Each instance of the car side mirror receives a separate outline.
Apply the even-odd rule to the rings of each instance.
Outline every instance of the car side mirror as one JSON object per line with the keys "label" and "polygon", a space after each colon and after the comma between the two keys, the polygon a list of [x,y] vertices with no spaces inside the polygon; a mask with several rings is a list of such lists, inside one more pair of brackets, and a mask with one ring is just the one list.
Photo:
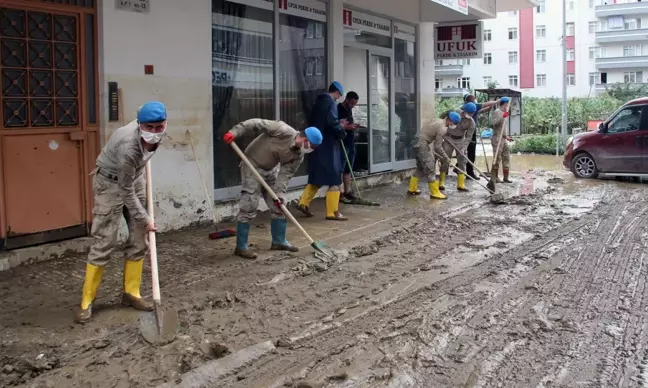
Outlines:
{"label": "car side mirror", "polygon": [[604,122],[600,122],[598,128],[601,132],[605,132],[606,127]]}

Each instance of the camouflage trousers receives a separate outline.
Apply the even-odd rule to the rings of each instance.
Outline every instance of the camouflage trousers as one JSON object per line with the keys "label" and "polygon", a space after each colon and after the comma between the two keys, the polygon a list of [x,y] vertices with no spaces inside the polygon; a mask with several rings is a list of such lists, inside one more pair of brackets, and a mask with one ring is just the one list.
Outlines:
{"label": "camouflage trousers", "polygon": [[[508,142],[504,139],[502,139],[497,156],[497,160],[493,161],[493,167],[498,167],[501,162],[502,165],[502,169],[506,170],[510,170],[510,150]],[[497,152],[498,148],[498,139],[495,139],[495,135],[491,140],[492,147],[493,153]]]}
{"label": "camouflage trousers", "polygon": [[414,144],[413,149],[415,154],[416,164],[416,169],[413,175],[418,178],[427,180],[428,182],[432,182],[436,180],[436,160],[435,155],[428,144]]}
{"label": "camouflage trousers", "polygon": [[[453,154],[456,155],[457,161],[457,167],[463,171],[466,171],[466,166],[467,162],[464,156],[466,155],[466,147],[463,139],[453,139],[446,136],[444,139],[443,148],[448,158],[452,158]],[[448,173],[450,164],[449,161],[441,162],[441,170],[439,170],[443,172]],[[461,156],[457,151],[456,153],[455,146],[457,150],[461,150]]]}
{"label": "camouflage trousers", "polygon": [[[148,238],[145,228],[135,224],[131,218],[127,209],[123,203],[117,182],[95,173],[93,179],[93,190],[94,196],[93,219],[91,230],[91,235],[94,240],[88,255],[88,263],[98,266],[103,266],[107,264],[112,254],[118,246],[118,240],[122,217],[126,220],[129,234],[125,249],[125,256],[127,260],[138,261],[143,259],[148,252]],[[146,207],[146,191],[144,174],[135,181],[135,191],[141,203]]]}
{"label": "camouflage trousers", "polygon": [[[245,164],[241,164],[241,177],[242,183],[241,196],[239,202],[239,211],[235,220],[240,223],[248,223],[256,217],[259,201],[263,197],[270,211],[271,219],[283,219],[285,217],[281,210],[277,209],[271,196],[267,193],[256,179],[252,171]],[[276,181],[277,175],[281,166],[278,165],[271,170],[256,169],[264,180],[272,189]]]}

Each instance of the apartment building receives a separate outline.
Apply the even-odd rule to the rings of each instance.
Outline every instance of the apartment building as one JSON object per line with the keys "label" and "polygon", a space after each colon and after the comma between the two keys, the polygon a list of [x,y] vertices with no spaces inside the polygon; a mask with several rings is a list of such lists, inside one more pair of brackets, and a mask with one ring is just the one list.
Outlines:
{"label": "apartment building", "polygon": [[[484,52],[482,60],[470,60],[436,61],[436,87],[439,95],[448,97],[461,95],[469,89],[482,88],[496,82],[502,87],[522,90],[526,96],[541,97],[560,97],[562,93],[562,0],[539,0],[537,7],[516,11],[498,13],[497,18],[484,21]],[[648,82],[648,1],[634,0],[567,0],[567,97],[585,97],[604,92],[607,84],[626,83],[639,84]]]}

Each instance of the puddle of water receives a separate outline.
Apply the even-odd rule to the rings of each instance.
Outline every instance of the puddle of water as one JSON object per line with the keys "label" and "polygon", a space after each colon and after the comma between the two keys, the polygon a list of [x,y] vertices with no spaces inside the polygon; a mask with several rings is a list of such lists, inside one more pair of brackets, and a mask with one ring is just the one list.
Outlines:
{"label": "puddle of water", "polygon": [[[511,171],[521,172],[531,170],[560,171],[565,171],[562,165],[562,156],[558,157],[551,155],[538,155],[525,154],[521,155],[511,155]],[[476,166],[485,173],[487,170],[483,154],[476,157]],[[493,156],[488,156],[488,162],[489,166],[492,165]]]}

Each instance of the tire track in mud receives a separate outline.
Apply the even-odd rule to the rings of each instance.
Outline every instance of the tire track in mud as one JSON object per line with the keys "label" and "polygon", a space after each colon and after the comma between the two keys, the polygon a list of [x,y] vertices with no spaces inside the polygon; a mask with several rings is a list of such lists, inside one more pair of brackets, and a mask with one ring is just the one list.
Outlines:
{"label": "tire track in mud", "polygon": [[[482,306],[478,309],[473,307],[493,295],[484,295],[472,301],[458,299],[456,294],[461,294],[462,287],[466,290],[464,295],[468,295],[475,290],[470,287],[489,278],[495,283],[494,275],[515,266],[516,262],[527,256],[531,256],[544,250],[554,251],[573,239],[563,237],[597,222],[597,218],[586,214],[579,220],[573,221],[549,232],[540,239],[532,240],[514,250],[491,258],[465,270],[460,274],[408,296],[407,300],[401,300],[390,307],[389,317],[380,317],[385,311],[374,312],[363,318],[363,322],[357,322],[345,327],[341,327],[335,334],[328,333],[310,342],[307,347],[286,353],[274,360],[264,360],[253,376],[247,376],[242,386],[281,386],[285,378],[279,378],[271,385],[269,376],[292,376],[302,378],[326,367],[333,359],[343,357],[345,351],[322,354],[321,349],[315,357],[313,349],[344,347],[348,349],[360,346],[366,349],[372,348],[376,341],[352,339],[359,333],[365,332],[362,327],[381,327],[385,321],[398,321],[397,316],[409,317],[413,306],[420,306],[428,315],[444,317],[445,321],[426,322],[434,326],[440,335],[430,338],[421,337],[420,333],[400,332],[382,337],[380,349],[384,356],[375,366],[365,361],[364,366],[373,368],[396,354],[406,353],[416,359],[418,365],[425,364],[435,371],[431,377],[429,372],[424,374],[428,384],[434,382],[433,386],[447,386],[448,376],[456,375],[458,366],[447,360],[451,358],[447,352],[430,352],[420,346],[421,342],[430,348],[447,349],[452,345],[456,351],[467,340],[456,341],[462,335],[468,336],[476,330],[468,325],[460,325],[480,313],[485,315],[486,311]],[[505,313],[509,318],[517,313],[524,300],[511,303],[511,308]],[[396,343],[400,343],[403,336],[409,336],[413,338],[405,341],[392,352],[385,347],[389,345],[389,337]],[[362,382],[354,380],[339,386],[368,386],[369,380]],[[429,311],[428,301],[439,301],[438,311]],[[475,360],[483,361],[486,357],[486,352],[478,350],[466,351],[464,345],[464,353],[484,353],[485,355]],[[517,279],[532,269],[533,265],[525,269],[517,269]],[[401,364],[399,368],[391,367],[389,374],[393,379],[397,369],[408,369]],[[461,315],[453,315],[451,306],[460,306]],[[378,374],[364,374],[367,379],[375,379]],[[370,337],[379,335],[375,330],[370,330]],[[489,344],[487,340],[485,346],[495,348],[495,344]],[[493,326],[495,331],[501,331],[501,327]],[[365,359],[375,358],[363,353]],[[402,379],[413,378],[400,374]],[[413,343],[417,343],[418,349],[414,350]],[[442,298],[449,298],[449,302],[443,302]],[[509,358],[515,347],[507,354]],[[409,318],[409,322],[420,317]],[[466,369],[466,364],[459,367]],[[307,369],[303,365],[310,365]],[[481,384],[488,384],[482,380]],[[473,308],[468,307],[471,303]],[[412,348],[408,351],[402,350]]]}

